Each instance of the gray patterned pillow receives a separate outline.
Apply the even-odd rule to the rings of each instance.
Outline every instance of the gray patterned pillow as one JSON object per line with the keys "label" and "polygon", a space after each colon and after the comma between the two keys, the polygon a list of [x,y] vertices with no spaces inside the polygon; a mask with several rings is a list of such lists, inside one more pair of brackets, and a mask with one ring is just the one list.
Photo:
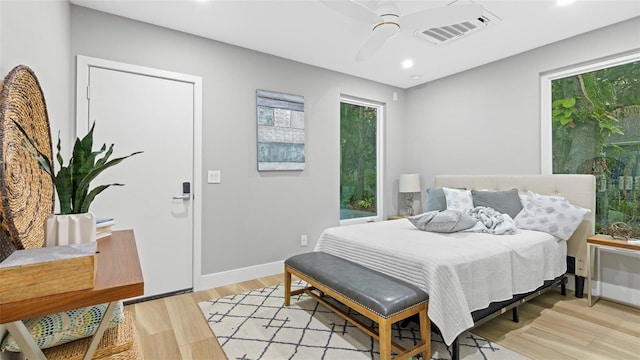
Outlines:
{"label": "gray patterned pillow", "polygon": [[510,190],[500,191],[485,191],[471,190],[474,207],[480,206],[492,208],[498,212],[509,215],[513,220],[523,208],[517,189],[514,188]]}
{"label": "gray patterned pillow", "polygon": [[572,204],[565,198],[558,196],[548,196],[539,194],[529,191],[527,195],[527,202],[524,208],[515,218],[516,226],[521,229],[533,230],[545,232],[564,240],[568,240],[583,221],[584,217],[592,211]]}
{"label": "gray patterned pillow", "polygon": [[431,211],[408,218],[411,223],[419,229],[425,231],[444,233],[449,233],[456,232],[468,229],[472,227],[476,224],[476,220],[468,214],[455,210],[444,210],[442,211]]}

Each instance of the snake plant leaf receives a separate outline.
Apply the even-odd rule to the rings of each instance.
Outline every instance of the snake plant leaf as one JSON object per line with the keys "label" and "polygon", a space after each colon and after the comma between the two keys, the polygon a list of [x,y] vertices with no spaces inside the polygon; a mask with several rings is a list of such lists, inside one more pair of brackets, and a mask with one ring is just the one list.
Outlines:
{"label": "snake plant leaf", "polygon": [[57,152],[56,157],[56,158],[60,166],[63,166],[63,158],[61,154],[61,145],[60,132],[58,132]]}
{"label": "snake plant leaf", "polygon": [[107,162],[107,161],[112,154],[114,144],[111,144],[108,150],[103,157],[96,162],[97,167],[98,166],[102,165]]}
{"label": "snake plant leaf", "polygon": [[73,161],[75,161],[74,167],[85,163],[87,159],[93,151],[93,133],[95,126],[95,121],[87,134],[81,139],[77,138],[74,144],[73,151]]}
{"label": "snake plant leaf", "polygon": [[[97,151],[93,151],[93,133],[95,126],[95,122],[88,133],[81,139],[77,138],[74,144],[72,155],[68,165],[64,167],[64,160],[61,154],[61,146],[60,133],[58,137],[56,160],[60,165],[60,170],[54,175],[52,160],[39,150],[36,142],[31,138],[20,124],[13,121],[24,136],[22,144],[38,163],[41,169],[50,175],[55,186],[60,203],[60,214],[75,214],[88,212],[90,204],[96,196],[111,186],[122,186],[123,184],[116,183],[99,186],[89,191],[89,185],[98,175],[108,168],[113,166],[134,155],[142,153],[142,151],[135,152],[127,156],[109,160],[113,152],[113,143],[107,148],[106,143]],[[102,154],[104,154],[101,158],[97,158]]]}
{"label": "snake plant leaf", "polygon": [[52,170],[51,172],[50,164],[47,157],[41,155],[30,147],[24,139],[23,139],[22,143],[23,147],[27,150],[38,163],[41,169],[51,176],[53,178],[54,176]]}
{"label": "snake plant leaf", "polygon": [[68,214],[73,213],[74,204],[72,194],[73,196],[73,187],[70,168],[62,166],[60,169],[54,179],[54,183],[58,197],[60,205],[60,214]]}
{"label": "snake plant leaf", "polygon": [[44,153],[40,151],[34,139],[29,136],[23,126],[14,120],[12,121],[23,135],[25,139],[23,139],[22,144],[25,149],[36,159],[40,166],[46,173],[50,175],[53,181],[54,175],[50,160]]}
{"label": "snake plant leaf", "polygon": [[[90,173],[92,169],[98,168],[106,163],[109,158],[113,152],[113,148],[114,144],[111,144],[109,148],[103,157],[95,161],[95,158],[91,158],[90,167],[87,167],[86,171],[82,171],[82,175],[81,179],[85,179]],[[77,199],[82,202],[83,206],[85,205],[85,197],[89,195],[84,195],[88,189],[89,183],[87,183],[85,188],[84,184],[77,184],[77,190],[80,194]],[[100,152],[96,153],[96,156],[104,152],[106,148],[106,144],[103,144],[101,148]],[[93,200],[93,196],[89,202],[89,204]]]}
{"label": "snake plant leaf", "polygon": [[87,195],[89,186],[91,181],[92,181],[101,173],[105,170],[111,167],[120,163],[125,159],[138,154],[142,153],[142,151],[138,151],[129,155],[113,159],[101,165],[95,166],[85,177],[81,179],[76,190],[76,199],[78,204],[83,204]]}
{"label": "snake plant leaf", "polygon": [[96,156],[100,154],[100,152],[91,152],[87,154],[86,152],[81,152],[81,160],[76,161],[77,158],[74,156],[72,165],[73,171],[72,177],[73,181],[73,188],[76,193],[74,197],[75,201],[79,205],[83,203],[83,198],[86,194],[88,188],[80,190],[82,180],[86,178],[95,167],[95,160]]}
{"label": "snake plant leaf", "polygon": [[[91,147],[93,143],[93,125],[90,131],[82,140],[77,139],[74,145],[73,152],[72,163],[71,167],[73,170],[73,178],[78,181],[86,176],[94,166],[95,162],[95,159],[98,155],[106,150],[105,144],[98,152],[94,152]],[[76,186],[78,185],[76,181]]]}
{"label": "snake plant leaf", "polygon": [[124,184],[116,183],[111,183],[113,184],[100,185],[90,191],[85,198],[83,202],[78,210],[78,213],[85,213],[89,211],[89,207],[92,202],[96,196],[111,186],[124,186]]}

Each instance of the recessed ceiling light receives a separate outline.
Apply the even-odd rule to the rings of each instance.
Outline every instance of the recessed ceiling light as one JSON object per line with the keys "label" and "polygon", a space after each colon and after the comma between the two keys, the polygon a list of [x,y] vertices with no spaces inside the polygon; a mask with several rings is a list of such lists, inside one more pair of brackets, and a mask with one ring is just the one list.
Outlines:
{"label": "recessed ceiling light", "polygon": [[557,6],[565,6],[573,3],[577,0],[557,0],[556,2]]}
{"label": "recessed ceiling light", "polygon": [[408,69],[413,67],[414,63],[412,59],[406,59],[402,61],[402,66],[404,69]]}
{"label": "recessed ceiling light", "polygon": [[420,75],[415,74],[417,75],[413,75],[409,78],[412,80],[416,81],[421,79],[423,77]]}

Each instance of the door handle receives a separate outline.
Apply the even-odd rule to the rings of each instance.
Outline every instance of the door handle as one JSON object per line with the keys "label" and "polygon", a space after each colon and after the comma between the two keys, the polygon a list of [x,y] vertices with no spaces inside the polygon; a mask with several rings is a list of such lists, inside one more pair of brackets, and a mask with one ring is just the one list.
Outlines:
{"label": "door handle", "polygon": [[184,182],[182,183],[183,195],[178,196],[174,196],[171,198],[175,199],[188,200],[192,197],[191,196],[190,182]]}

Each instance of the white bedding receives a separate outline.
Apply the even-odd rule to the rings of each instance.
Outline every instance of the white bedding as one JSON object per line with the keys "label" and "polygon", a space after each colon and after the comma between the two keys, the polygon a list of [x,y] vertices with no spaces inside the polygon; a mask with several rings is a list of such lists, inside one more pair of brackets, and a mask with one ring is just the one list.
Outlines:
{"label": "white bedding", "polygon": [[330,228],[322,233],[315,249],[341,257],[414,284],[426,291],[430,295],[428,315],[441,331],[445,342],[450,345],[455,337],[473,325],[471,312],[485,308],[492,302],[510,299],[514,295],[534,290],[543,284],[544,280],[549,280],[566,273],[566,242],[542,232],[518,229],[515,235],[496,235],[481,233],[460,233],[445,234],[421,231],[417,229],[406,219]]}

